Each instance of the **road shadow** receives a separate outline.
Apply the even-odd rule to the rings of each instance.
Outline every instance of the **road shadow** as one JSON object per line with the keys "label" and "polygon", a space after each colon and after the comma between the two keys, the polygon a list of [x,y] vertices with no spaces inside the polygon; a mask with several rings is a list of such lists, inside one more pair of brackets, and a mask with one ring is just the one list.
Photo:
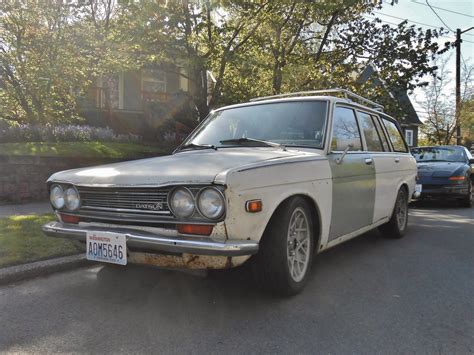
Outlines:
{"label": "road shadow", "polygon": [[462,208],[460,205],[459,201],[453,200],[423,200],[419,201],[415,201],[411,203],[409,207],[412,209],[455,209]]}
{"label": "road shadow", "polygon": [[[253,279],[250,261],[239,267],[227,270],[211,271],[207,273],[182,270],[165,269],[156,267],[140,265],[130,265],[126,267],[114,266],[104,266],[97,273],[98,292],[106,293],[110,296],[119,295],[136,298],[138,302],[141,295],[136,292],[148,293],[160,289],[157,299],[164,301],[174,307],[180,298],[187,298],[190,293],[193,298],[209,300],[223,300],[231,306],[232,300],[242,303],[242,299],[250,298],[256,303],[285,302],[291,299],[278,296],[262,289]],[[374,252],[376,249],[388,247],[394,241],[383,238],[378,231],[374,230],[315,256],[307,287],[299,297],[310,292],[313,287],[313,280],[318,278],[318,274],[323,274],[333,269],[355,262],[365,254]]]}

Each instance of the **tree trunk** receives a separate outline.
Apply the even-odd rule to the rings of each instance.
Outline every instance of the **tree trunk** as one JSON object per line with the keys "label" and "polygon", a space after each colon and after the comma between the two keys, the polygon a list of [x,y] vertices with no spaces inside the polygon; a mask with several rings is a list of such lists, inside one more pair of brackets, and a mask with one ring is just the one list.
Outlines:
{"label": "tree trunk", "polygon": [[193,99],[199,114],[201,120],[206,117],[209,113],[209,107],[207,101],[207,86],[206,69],[202,66],[195,66],[189,69],[189,75],[192,80],[189,81],[190,85],[189,84],[190,93]]}
{"label": "tree trunk", "polygon": [[279,94],[281,93],[282,79],[282,62],[281,64],[279,60],[276,60],[273,67],[273,78],[272,87],[273,93],[274,95]]}

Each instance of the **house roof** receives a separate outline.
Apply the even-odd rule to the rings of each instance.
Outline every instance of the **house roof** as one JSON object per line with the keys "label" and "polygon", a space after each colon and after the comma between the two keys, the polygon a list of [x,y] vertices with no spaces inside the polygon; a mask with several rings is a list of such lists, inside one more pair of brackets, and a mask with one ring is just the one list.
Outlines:
{"label": "house roof", "polygon": [[370,78],[375,85],[383,87],[389,96],[393,99],[397,101],[400,106],[406,113],[404,116],[399,118],[400,125],[421,125],[423,124],[420,120],[412,103],[408,95],[407,90],[402,89],[400,90],[391,90],[382,78],[378,74],[377,70],[369,63],[359,75],[358,82],[363,83],[367,82]]}

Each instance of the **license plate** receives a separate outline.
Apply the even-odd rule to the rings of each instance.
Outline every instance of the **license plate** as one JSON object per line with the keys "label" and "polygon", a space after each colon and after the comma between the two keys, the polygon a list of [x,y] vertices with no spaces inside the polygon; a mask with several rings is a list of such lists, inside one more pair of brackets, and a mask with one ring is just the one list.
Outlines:
{"label": "license plate", "polygon": [[87,232],[86,239],[86,243],[87,247],[86,252],[86,258],[89,260],[104,262],[123,265],[127,265],[127,259],[126,236],[123,234],[108,232]]}
{"label": "license plate", "polygon": [[419,192],[420,194],[422,191],[422,185],[420,184],[416,184],[415,188],[415,192]]}

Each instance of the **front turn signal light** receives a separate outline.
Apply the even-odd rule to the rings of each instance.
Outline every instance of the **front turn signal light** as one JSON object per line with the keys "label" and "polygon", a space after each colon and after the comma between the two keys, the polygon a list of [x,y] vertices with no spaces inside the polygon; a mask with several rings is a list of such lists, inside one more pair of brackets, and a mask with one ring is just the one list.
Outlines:
{"label": "front turn signal light", "polygon": [[259,200],[251,200],[246,202],[245,208],[247,212],[254,213],[262,211],[263,206],[262,201],[258,199]]}

